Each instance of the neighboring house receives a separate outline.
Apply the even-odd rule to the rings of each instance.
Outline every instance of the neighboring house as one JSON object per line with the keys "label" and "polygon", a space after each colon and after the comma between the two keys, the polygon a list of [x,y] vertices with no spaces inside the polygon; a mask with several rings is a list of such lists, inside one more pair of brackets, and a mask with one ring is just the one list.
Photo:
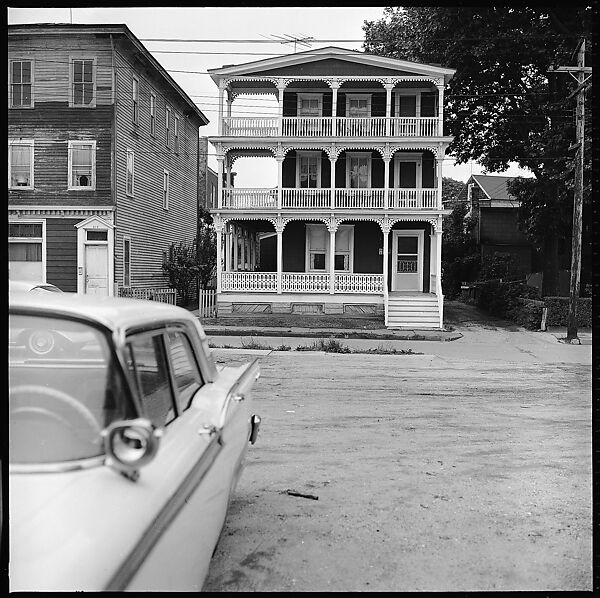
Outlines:
{"label": "neighboring house", "polygon": [[160,288],[169,285],[161,267],[171,242],[192,241],[197,233],[197,205],[204,200],[204,187],[199,186],[199,168],[205,168],[205,154],[199,158],[199,128],[209,121],[125,25],[8,25],[9,96],[8,101],[8,159],[9,277],[48,281],[67,291],[94,294],[117,295],[120,289]]}
{"label": "neighboring house", "polygon": [[465,188],[459,196],[459,200],[467,202],[469,209],[469,214],[477,219],[477,224],[473,231],[477,244],[480,249],[482,259],[495,254],[508,255],[512,258],[511,274],[528,274],[533,271],[535,258],[533,247],[525,235],[519,228],[518,215],[519,201],[507,191],[507,183],[515,177],[488,175],[472,175],[469,179]]}
{"label": "neighboring house", "polygon": [[[217,235],[217,298],[219,314],[252,312],[338,314],[384,314],[387,327],[443,328],[443,298],[440,284],[442,216],[449,212],[443,209],[441,197],[442,167],[445,150],[452,138],[443,134],[443,90],[455,71],[451,69],[376,56],[332,46],[208,71],[219,89],[218,135],[209,139],[216,149],[219,174],[225,173],[225,185],[218,175],[217,207],[212,209]],[[278,184],[272,188],[233,188],[227,183],[233,162],[241,156],[263,161],[266,155],[277,162]],[[237,95],[274,95],[279,103],[279,115],[257,118],[231,115]]]}

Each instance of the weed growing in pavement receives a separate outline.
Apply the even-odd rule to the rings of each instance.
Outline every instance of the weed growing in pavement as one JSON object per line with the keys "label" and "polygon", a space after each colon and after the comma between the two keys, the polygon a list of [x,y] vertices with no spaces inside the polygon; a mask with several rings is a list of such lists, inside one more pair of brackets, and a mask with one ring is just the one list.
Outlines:
{"label": "weed growing in pavement", "polygon": [[272,346],[262,344],[257,342],[251,337],[250,342],[246,342],[242,339],[242,348],[245,349],[268,350],[273,350]]}
{"label": "weed growing in pavement", "polygon": [[316,340],[312,345],[306,346],[299,346],[295,349],[298,351],[320,351],[336,353],[350,353],[352,352],[350,348],[341,344],[340,342],[335,339],[331,338],[327,340],[321,339]]}
{"label": "weed growing in pavement", "polygon": [[281,351],[290,351],[291,349],[291,347],[287,345],[283,345],[283,344],[281,345],[274,350]]}

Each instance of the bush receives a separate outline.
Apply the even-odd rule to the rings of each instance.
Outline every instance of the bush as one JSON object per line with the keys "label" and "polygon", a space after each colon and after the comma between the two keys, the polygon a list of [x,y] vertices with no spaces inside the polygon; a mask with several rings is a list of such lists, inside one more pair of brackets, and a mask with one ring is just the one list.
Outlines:
{"label": "bush", "polygon": [[540,327],[544,302],[537,300],[519,297],[507,310],[507,318],[528,329],[537,331]]}
{"label": "bush", "polygon": [[[542,305],[523,303],[522,300],[527,299],[534,300],[538,298],[538,290],[523,283],[511,283],[495,280],[476,284],[477,290],[476,305],[490,314],[517,322],[524,326],[538,328],[541,321],[541,313]],[[539,317],[536,315],[539,309]]]}
{"label": "bush", "polygon": [[[546,324],[549,326],[567,326],[569,307],[569,297],[544,297],[545,305],[548,309]],[[592,299],[580,297],[578,303],[577,308],[576,327],[592,327]]]}

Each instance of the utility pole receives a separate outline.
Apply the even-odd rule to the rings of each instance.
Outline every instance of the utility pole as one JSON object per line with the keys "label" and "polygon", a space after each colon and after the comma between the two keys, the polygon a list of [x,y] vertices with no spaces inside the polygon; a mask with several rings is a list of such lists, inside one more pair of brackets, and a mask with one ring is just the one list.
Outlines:
{"label": "utility pole", "polygon": [[591,76],[592,71],[591,67],[585,67],[585,38],[581,38],[577,52],[577,67],[557,67],[556,71],[568,72],[578,82],[578,87],[567,99],[577,96],[576,115],[576,144],[569,149],[577,149],[575,164],[575,178],[573,210],[571,270],[569,304],[566,342],[571,343],[578,340],[577,329],[577,309],[580,290],[582,223],[584,156],[584,144],[585,124],[584,120],[586,83]]}

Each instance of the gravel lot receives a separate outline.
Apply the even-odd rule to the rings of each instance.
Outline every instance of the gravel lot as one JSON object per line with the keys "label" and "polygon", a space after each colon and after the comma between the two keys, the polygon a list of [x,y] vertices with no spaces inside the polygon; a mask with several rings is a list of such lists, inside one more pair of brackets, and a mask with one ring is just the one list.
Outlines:
{"label": "gravel lot", "polygon": [[[590,347],[553,344],[539,333],[495,330],[471,323],[464,340],[438,344],[440,355],[429,349],[436,343],[407,344],[424,355],[377,355],[282,352],[260,353],[262,375],[255,389],[255,410],[263,419],[259,441],[249,449],[247,462],[203,591],[426,591],[591,590],[591,388]],[[239,349],[214,349],[220,363],[242,361],[257,356]],[[493,352],[493,334],[502,335],[502,350]]]}

